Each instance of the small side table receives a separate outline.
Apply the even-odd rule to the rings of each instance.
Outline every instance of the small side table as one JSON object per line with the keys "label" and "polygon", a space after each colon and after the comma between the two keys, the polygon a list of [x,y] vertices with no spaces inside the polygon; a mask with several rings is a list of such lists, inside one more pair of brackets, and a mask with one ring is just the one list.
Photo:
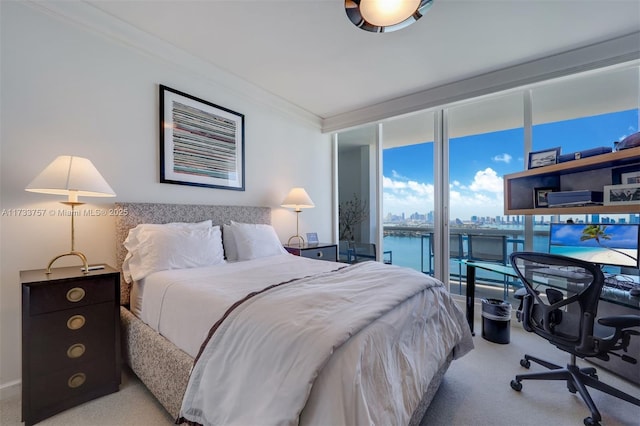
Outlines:
{"label": "small side table", "polygon": [[313,259],[337,262],[337,245],[329,243],[306,243],[302,245],[284,245],[284,248],[290,253],[299,256]]}
{"label": "small side table", "polygon": [[120,273],[107,265],[102,269],[83,274],[80,266],[55,268],[47,275],[44,270],[21,271],[20,275],[22,287],[22,420],[29,426],[62,411],[87,401],[119,390],[121,369],[119,303],[120,299]]}

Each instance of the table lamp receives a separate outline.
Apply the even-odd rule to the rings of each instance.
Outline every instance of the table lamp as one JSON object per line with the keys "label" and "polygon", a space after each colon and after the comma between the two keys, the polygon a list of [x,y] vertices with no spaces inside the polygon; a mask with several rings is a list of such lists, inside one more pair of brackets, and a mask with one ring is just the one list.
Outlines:
{"label": "table lamp", "polygon": [[82,260],[85,274],[89,272],[87,257],[82,253],[75,250],[75,236],[74,227],[75,207],[84,203],[78,201],[78,196],[101,197],[112,197],[117,195],[100,174],[91,161],[85,158],[73,156],[59,156],[52,162],[24,189],[31,192],[68,196],[68,200],[61,203],[71,206],[71,248],[70,252],[59,255],[53,258],[47,266],[46,273],[50,275],[52,264],[60,258],[67,256],[77,256]]}
{"label": "table lamp", "polygon": [[299,214],[303,208],[314,208],[315,206],[304,188],[296,187],[291,190],[283,201],[280,207],[293,208],[296,213],[296,235],[289,238],[287,244],[290,245],[293,239],[298,239],[301,246],[304,244],[304,238],[299,235]]}

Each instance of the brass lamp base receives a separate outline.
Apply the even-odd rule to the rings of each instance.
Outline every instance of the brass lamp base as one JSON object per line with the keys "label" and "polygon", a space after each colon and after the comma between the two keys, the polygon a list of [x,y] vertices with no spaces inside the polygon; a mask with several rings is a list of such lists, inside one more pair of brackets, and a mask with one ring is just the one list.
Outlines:
{"label": "brass lamp base", "polygon": [[301,211],[300,209],[296,209],[296,235],[293,236],[288,239],[287,245],[291,245],[291,241],[294,239],[299,239],[299,244],[302,248],[305,242],[303,237],[299,235],[299,215]]}
{"label": "brass lamp base", "polygon": [[82,253],[75,250],[75,226],[74,222],[75,212],[75,207],[84,203],[76,201],[67,201],[61,203],[63,204],[71,206],[71,251],[57,256],[52,259],[49,263],[46,270],[46,274],[51,274],[51,268],[52,264],[60,258],[67,256],[78,256],[82,260],[84,268],[84,273],[87,274],[89,273],[89,269],[87,260],[86,256]]}
{"label": "brass lamp base", "polygon": [[305,241],[303,237],[299,235],[295,235],[291,237],[290,237],[287,243],[287,245],[292,245],[291,242],[292,240],[297,239],[299,240],[299,243],[298,243],[300,247],[304,246]]}
{"label": "brass lamp base", "polygon": [[46,274],[51,274],[51,268],[54,262],[63,257],[68,256],[77,256],[82,260],[84,268],[83,272],[87,274],[89,273],[89,269],[87,259],[85,255],[83,253],[75,251],[71,251],[71,252],[59,255],[52,259],[49,263],[46,270]]}

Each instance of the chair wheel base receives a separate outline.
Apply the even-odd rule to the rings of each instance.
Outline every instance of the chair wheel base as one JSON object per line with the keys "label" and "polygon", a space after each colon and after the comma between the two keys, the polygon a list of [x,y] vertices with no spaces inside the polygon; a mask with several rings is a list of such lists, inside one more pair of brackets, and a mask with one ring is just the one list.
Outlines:
{"label": "chair wheel base", "polygon": [[522,389],[522,383],[516,380],[512,380],[510,383],[511,388],[516,391],[521,391]]}
{"label": "chair wheel base", "polygon": [[520,365],[525,368],[529,369],[531,364],[529,360],[523,358],[523,359],[520,360]]}
{"label": "chair wheel base", "polygon": [[584,419],[584,425],[587,426],[601,426],[599,422],[600,421],[595,420],[591,417],[588,417]]}

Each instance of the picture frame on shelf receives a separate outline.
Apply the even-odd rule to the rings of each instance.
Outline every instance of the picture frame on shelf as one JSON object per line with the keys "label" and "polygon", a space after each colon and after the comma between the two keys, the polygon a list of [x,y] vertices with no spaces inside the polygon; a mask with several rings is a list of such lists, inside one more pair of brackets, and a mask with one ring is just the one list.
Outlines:
{"label": "picture frame on shelf", "polygon": [[528,169],[532,169],[546,166],[556,164],[560,155],[561,147],[556,147],[554,148],[548,149],[534,152],[530,152],[528,158]]}
{"label": "picture frame on shelf", "polygon": [[608,185],[604,186],[603,202],[605,206],[626,205],[640,205],[640,181],[639,183],[612,185]]}
{"label": "picture frame on shelf", "polygon": [[640,165],[634,165],[615,169],[612,170],[612,185],[627,184],[631,184],[640,183]]}
{"label": "picture frame on shelf", "polygon": [[307,243],[310,244],[318,244],[319,242],[317,233],[313,232],[311,233],[306,233],[307,239]]}
{"label": "picture frame on shelf", "polygon": [[537,188],[534,188],[534,194],[533,192],[534,200],[534,208],[543,208],[548,207],[548,200],[547,196],[549,192],[557,191],[557,188],[551,187],[541,187]]}
{"label": "picture frame on shelf", "polygon": [[159,84],[160,165],[160,182],[165,183],[245,191],[245,144],[244,115],[212,103]]}

